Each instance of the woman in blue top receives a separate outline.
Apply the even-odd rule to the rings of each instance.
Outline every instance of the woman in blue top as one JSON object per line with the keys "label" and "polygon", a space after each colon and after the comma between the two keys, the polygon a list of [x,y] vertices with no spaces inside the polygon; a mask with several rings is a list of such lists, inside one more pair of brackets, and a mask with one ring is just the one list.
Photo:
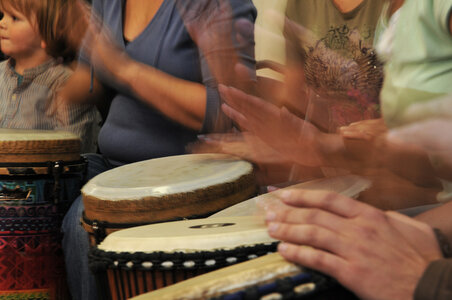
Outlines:
{"label": "woman in blue top", "polygon": [[[81,57],[80,65],[62,95],[70,100],[102,97],[106,90],[112,97],[109,112],[98,138],[100,155],[89,155],[88,179],[113,167],[142,160],[171,155],[184,154],[187,143],[194,141],[198,133],[221,130],[225,122],[220,107],[220,98],[217,89],[217,81],[209,70],[206,58],[192,39],[197,38],[198,44],[206,42],[195,33],[207,34],[196,29],[202,20],[216,21],[211,16],[191,17],[188,31],[180,12],[187,4],[197,6],[200,1],[157,0],[153,1],[131,0],[93,0],[93,8],[100,20],[94,21],[103,32],[109,31],[108,35],[112,42],[104,38],[90,38],[90,33],[86,38],[86,45]],[[80,196],[74,203],[65,218],[63,226],[64,236],[63,246],[65,253],[69,285],[73,299],[96,299],[95,287],[87,265],[88,238],[79,223],[83,206]],[[237,50],[239,60],[254,69],[253,40],[248,43],[238,42],[233,21],[243,18],[251,22],[255,20],[256,12],[251,0],[227,0],[232,18],[229,35],[232,39],[231,45]],[[218,29],[223,32],[212,33],[211,37],[224,35],[224,26],[213,26],[209,24],[209,31]],[[90,65],[94,73],[94,91],[88,94],[90,79]],[[220,43],[206,53],[223,50]],[[219,9],[216,19],[220,22],[226,19],[219,17],[223,10]],[[216,5],[220,1],[210,1],[208,6]]]}

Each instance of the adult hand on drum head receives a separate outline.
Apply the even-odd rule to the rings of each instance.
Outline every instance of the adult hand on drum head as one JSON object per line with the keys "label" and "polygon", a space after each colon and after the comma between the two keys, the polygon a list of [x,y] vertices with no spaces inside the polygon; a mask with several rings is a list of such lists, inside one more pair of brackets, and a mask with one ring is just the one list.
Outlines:
{"label": "adult hand on drum head", "polygon": [[318,270],[335,278],[343,285],[355,293],[361,299],[412,299],[417,284],[429,262],[441,258],[442,256],[432,228],[425,224],[394,212],[384,212],[365,204],[337,194],[322,191],[292,190],[279,195],[284,204],[273,208],[266,214],[270,236],[283,241],[279,247],[279,251],[285,258],[310,268]]}

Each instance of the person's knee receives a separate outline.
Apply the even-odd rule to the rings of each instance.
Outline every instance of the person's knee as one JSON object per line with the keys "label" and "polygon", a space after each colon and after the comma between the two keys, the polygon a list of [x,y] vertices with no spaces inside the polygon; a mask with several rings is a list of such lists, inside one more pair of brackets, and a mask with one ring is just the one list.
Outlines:
{"label": "person's knee", "polygon": [[72,204],[70,208],[66,214],[63,220],[62,226],[62,230],[65,234],[75,229],[76,231],[80,226],[80,219],[82,215],[84,208],[81,196],[79,196]]}

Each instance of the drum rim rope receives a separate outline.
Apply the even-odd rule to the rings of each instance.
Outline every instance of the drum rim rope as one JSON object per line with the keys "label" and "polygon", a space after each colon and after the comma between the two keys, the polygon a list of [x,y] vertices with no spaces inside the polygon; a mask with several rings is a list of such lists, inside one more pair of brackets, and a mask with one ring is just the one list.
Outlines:
{"label": "drum rim rope", "polygon": [[[137,253],[104,251],[96,248],[92,248],[89,253],[89,266],[93,273],[97,274],[105,271],[109,268],[145,271],[153,270],[164,271],[179,269],[192,269],[200,265],[207,268],[213,267],[218,268],[218,265],[228,266],[240,262],[249,260],[253,256],[259,257],[276,251],[279,241],[256,245],[250,245],[238,247],[234,249],[223,250],[219,249],[211,251],[201,251],[189,253],[179,252],[165,252],[161,251],[152,253],[136,252]],[[216,260],[213,266],[206,265],[206,261]],[[150,267],[143,266],[144,261],[152,263]],[[189,265],[185,263],[188,261],[194,261],[196,265]],[[171,261],[172,265],[169,267],[163,263]],[[227,260],[232,257],[237,258],[232,262]]]}

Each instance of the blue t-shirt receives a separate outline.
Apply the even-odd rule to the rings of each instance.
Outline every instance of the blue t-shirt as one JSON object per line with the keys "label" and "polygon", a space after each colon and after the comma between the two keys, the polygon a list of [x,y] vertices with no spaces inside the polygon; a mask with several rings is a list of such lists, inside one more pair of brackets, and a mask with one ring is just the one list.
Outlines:
{"label": "blue t-shirt", "polygon": [[[123,35],[123,0],[93,0],[93,7],[103,22],[111,31],[118,45],[124,48],[126,52],[131,58],[151,66],[175,77],[194,82],[203,83],[206,87],[207,98],[205,118],[203,124],[202,132],[211,132],[218,118],[223,118],[220,107],[220,99],[217,89],[217,84],[210,72],[206,61],[189,35],[176,7],[175,0],[165,0],[151,21],[140,35],[126,45]],[[112,101],[108,116],[100,132],[98,142],[101,153],[113,163],[118,165],[148,159],[166,156],[184,154],[186,145],[196,139],[198,132],[171,120],[160,112],[137,98],[125,89],[118,86],[114,81],[99,70],[95,70],[96,75],[102,83],[117,91]],[[256,9],[250,0],[230,0],[234,19],[245,18],[254,23],[256,16]],[[252,68],[254,62],[254,49],[250,49],[254,43],[249,43],[247,47],[239,50],[241,61]]]}

